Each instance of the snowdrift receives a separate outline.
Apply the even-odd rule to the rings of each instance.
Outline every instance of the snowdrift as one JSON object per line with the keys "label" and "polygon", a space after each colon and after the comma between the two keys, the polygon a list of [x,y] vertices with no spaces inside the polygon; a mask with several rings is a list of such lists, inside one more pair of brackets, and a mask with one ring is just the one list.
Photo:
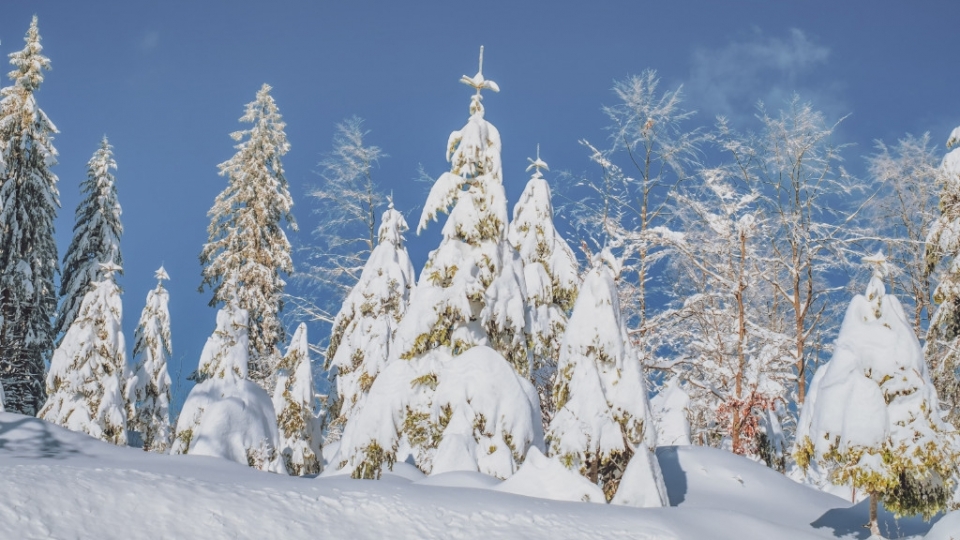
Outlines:
{"label": "snowdrift", "polygon": [[[652,539],[866,539],[867,508],[798,484],[758,464],[723,451],[694,447],[665,447],[657,452],[672,508],[642,509],[590,503],[553,501],[478,488],[484,483],[475,480],[441,482],[449,485],[474,487],[447,487],[411,482],[399,475],[385,474],[382,481],[353,480],[343,476],[313,478],[284,476],[262,472],[223,459],[189,455],[158,455],[114,446],[36,419],[10,413],[0,413],[0,524],[0,538],[305,538],[411,538]],[[882,526],[890,538],[945,538],[955,535],[960,514],[950,514],[935,525],[917,520],[894,520],[884,513]]]}

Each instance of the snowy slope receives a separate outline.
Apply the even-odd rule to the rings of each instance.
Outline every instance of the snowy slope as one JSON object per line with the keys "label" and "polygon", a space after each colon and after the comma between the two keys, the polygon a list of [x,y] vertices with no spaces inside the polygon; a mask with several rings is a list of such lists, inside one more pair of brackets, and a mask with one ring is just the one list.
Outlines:
{"label": "snowy slope", "polygon": [[[636,509],[589,503],[549,501],[479,488],[497,483],[451,478],[437,484],[477,487],[446,487],[411,481],[398,475],[386,474],[381,481],[352,480],[342,476],[315,478],[286,477],[262,472],[211,457],[153,455],[134,449],[116,447],[33,418],[0,412],[0,538],[424,538],[532,538],[555,539],[608,538],[661,539],[764,539],[865,538],[866,506],[849,507],[843,500],[796,484],[766,468],[725,452],[695,447],[663,448],[658,452],[672,503],[678,508]],[[899,522],[900,534],[922,535],[932,525],[912,520]],[[949,538],[948,530],[938,526],[935,538]],[[958,523],[957,515],[950,515],[942,524]]]}

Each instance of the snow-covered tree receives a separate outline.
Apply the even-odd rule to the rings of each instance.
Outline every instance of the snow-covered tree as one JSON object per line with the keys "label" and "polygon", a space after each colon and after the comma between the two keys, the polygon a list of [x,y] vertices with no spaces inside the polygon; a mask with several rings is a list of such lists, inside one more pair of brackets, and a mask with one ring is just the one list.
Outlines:
{"label": "snow-covered tree", "polygon": [[876,152],[866,158],[870,174],[878,192],[869,201],[865,216],[869,233],[880,238],[890,261],[899,270],[886,278],[893,293],[900,295],[907,310],[911,312],[914,329],[918,335],[925,335],[933,310],[933,295],[935,276],[928,273],[924,250],[931,227],[939,217],[937,205],[941,171],[939,166],[942,159],[931,144],[929,132],[919,137],[908,134],[889,147],[879,140],[876,144]]}
{"label": "snow-covered tree", "polygon": [[877,265],[864,295],[856,295],[850,303],[843,321],[831,360],[816,372],[800,415],[794,454],[799,465],[805,469],[813,463],[829,472],[830,478],[836,484],[848,483],[870,494],[870,530],[878,537],[877,504],[880,500],[890,510],[899,515],[922,514],[927,518],[942,510],[952,494],[951,477],[957,466],[958,452],[955,428],[941,419],[936,390],[930,378],[918,340],[896,297],[885,293],[883,280],[887,265],[882,253],[863,260]]}
{"label": "snow-covered tree", "polygon": [[284,131],[285,125],[270,93],[271,86],[264,84],[239,121],[254,124],[250,129],[234,132],[231,137],[238,142],[236,154],[229,160],[219,165],[221,175],[228,177],[228,186],[220,193],[208,214],[212,220],[208,229],[209,238],[200,255],[201,263],[204,267],[202,287],[210,286],[213,291],[212,306],[235,297],[239,307],[249,313],[250,378],[272,391],[271,379],[280,356],[278,346],[286,337],[278,315],[284,307],[283,292],[285,283],[280,274],[292,272],[291,246],[281,226],[283,219],[293,231],[297,228],[290,210],[293,205],[280,158],[290,149]]}
{"label": "snow-covered tree", "polygon": [[336,379],[338,398],[338,413],[331,426],[338,431],[360,408],[374,381],[390,357],[394,333],[406,310],[414,280],[414,269],[405,248],[403,234],[408,228],[402,214],[394,209],[392,202],[382,217],[378,237],[378,244],[371,254],[355,287],[351,290],[335,320],[332,333],[326,353],[327,361],[326,370],[336,366]]}
{"label": "snow-covered tree", "polygon": [[365,138],[370,132],[363,129],[363,120],[355,116],[337,124],[332,149],[319,164],[322,168],[320,184],[308,192],[316,204],[315,212],[323,216],[313,233],[316,245],[306,248],[305,264],[295,276],[308,285],[313,297],[293,298],[298,313],[310,319],[334,325],[334,317],[342,302],[359,279],[365,264],[377,243],[377,213],[387,199],[373,178],[373,170],[386,155],[379,147],[366,144]]}
{"label": "snow-covered tree", "polygon": [[100,280],[102,264],[113,263],[119,266],[123,265],[120,247],[120,238],[122,234],[121,209],[117,196],[116,181],[112,171],[117,168],[112,151],[112,147],[104,135],[99,148],[88,162],[87,178],[80,186],[84,197],[76,209],[73,239],[64,256],[60,293],[61,300],[54,330],[60,338],[73,321],[81,302],[91,283]]}
{"label": "snow-covered tree", "polygon": [[[489,369],[504,379],[484,387],[517,395],[512,389],[530,387],[530,355],[528,348],[526,297],[522,260],[506,238],[507,208],[502,181],[500,155],[501,144],[498,130],[484,119],[481,89],[499,90],[496,84],[482,76],[482,47],[480,68],[474,77],[462,76],[461,81],[477,90],[471,101],[468,124],[450,135],[446,151],[452,169],[437,179],[426,201],[417,231],[422,231],[431,219],[451,207],[439,247],[430,253],[404,316],[397,329],[392,356],[370,390],[363,408],[346,426],[340,446],[340,465],[351,468],[355,476],[378,477],[382,466],[410,454],[424,472],[432,471],[438,445],[443,439],[447,413],[435,411],[435,396],[444,386],[445,371],[454,379],[460,362],[455,360],[475,347],[489,346],[469,357],[486,363],[509,362],[513,370]],[[470,436],[476,445],[486,440],[484,427],[514,426],[528,415],[524,400],[515,399],[515,409],[470,410],[487,418]],[[509,475],[537,436],[532,432],[520,439],[518,432],[501,439],[511,449],[509,453],[492,441],[486,452],[512,458],[494,469],[497,475]],[[461,455],[477,461],[460,460],[457,466],[479,470],[485,467],[479,455],[466,450]],[[452,412],[470,404],[448,404]],[[486,416],[493,413],[509,415],[505,419]]]}
{"label": "snow-covered tree", "polygon": [[100,272],[103,276],[84,297],[74,321],[53,355],[46,381],[47,401],[37,416],[42,419],[117,445],[126,445],[126,408],[122,387],[126,366],[126,346],[122,330],[122,308],[119,288],[112,277],[120,268],[112,263],[106,263]]}
{"label": "snow-covered tree", "polygon": [[168,361],[172,353],[169,311],[168,307],[169,295],[162,283],[170,277],[162,266],[154,273],[158,282],[156,288],[149,292],[135,334],[133,352],[134,360],[139,359],[132,376],[127,382],[125,391],[128,405],[128,428],[139,432],[143,440],[143,450],[166,453],[171,443],[171,428],[169,414],[171,395],[171,381],[168,371]]}
{"label": "snow-covered tree", "polygon": [[[674,231],[662,230],[663,242],[674,252],[671,260],[678,303],[669,316],[664,316],[658,341],[671,358],[653,365],[685,379],[692,399],[689,408],[700,444],[727,444],[734,453],[755,457],[766,456],[768,465],[781,469],[786,449],[778,436],[780,420],[774,412],[786,403],[794,380],[789,336],[779,331],[775,318],[771,320],[774,275],[769,266],[769,219],[758,210],[759,191],[758,164],[749,148],[721,120],[714,140],[730,158],[728,163],[700,170],[701,183],[689,183],[675,190]],[[772,433],[765,432],[765,424],[772,423]]]}
{"label": "snow-covered tree", "polygon": [[647,298],[665,292],[657,289],[656,279],[669,252],[656,229],[668,223],[672,208],[669,193],[672,187],[689,179],[700,155],[701,133],[686,126],[694,113],[684,107],[682,87],[662,91],[657,71],[649,69],[614,84],[613,90],[618,102],[602,109],[610,121],[610,148],[600,148],[585,140],[581,141],[590,153],[590,158],[600,169],[600,175],[583,178],[569,191],[576,201],[570,207],[570,216],[583,241],[591,250],[598,251],[602,245],[611,248],[622,261],[622,274],[617,281],[621,304],[630,327],[630,334],[644,363],[651,357],[652,337],[660,323]]}
{"label": "snow-covered tree", "polygon": [[34,416],[44,402],[44,359],[51,353],[54,335],[51,322],[56,310],[56,293],[54,277],[58,270],[57,250],[54,237],[54,221],[59,204],[58,179],[50,170],[57,162],[57,152],[52,143],[57,129],[36,103],[35,94],[43,80],[43,69],[50,69],[50,60],[43,56],[36,16],[25,37],[25,48],[8,56],[15,69],[9,74],[13,84],[0,90],[0,149],[2,153],[0,176],[0,379],[5,389],[7,410]]}
{"label": "snow-covered tree", "polygon": [[508,228],[508,240],[519,252],[523,265],[532,327],[530,333],[533,357],[532,376],[534,384],[538,391],[544,424],[548,424],[553,413],[551,393],[559,354],[559,346],[567,321],[567,315],[575,303],[579,281],[578,263],[573,252],[554,226],[550,187],[540,171],[549,170],[547,164],[540,159],[538,146],[536,160],[531,159],[527,170],[535,170],[513,210],[513,219]]}
{"label": "snow-covered tree", "polygon": [[648,401],[645,380],[637,354],[631,343],[620,307],[614,277],[620,264],[606,248],[592,260],[593,266],[584,279],[561,345],[558,373],[554,395],[556,411],[547,431],[547,439],[552,455],[557,456],[566,467],[575,470],[602,488],[608,500],[612,499],[634,453],[648,452],[656,446],[656,432]]}
{"label": "snow-covered tree", "polygon": [[277,384],[273,397],[273,404],[276,411],[280,440],[279,449],[288,472],[295,475],[315,474],[320,472],[322,467],[320,460],[320,427],[313,413],[313,406],[315,401],[306,325],[301,322],[294,334],[286,354],[278,365]]}
{"label": "snow-covered tree", "polygon": [[[941,215],[931,227],[926,242],[925,260],[928,274],[942,266],[943,270],[932,298],[938,307],[931,319],[928,333],[926,337],[925,352],[941,402],[948,414],[947,419],[956,425],[960,424],[960,256],[960,174],[960,147],[955,147],[945,156],[941,165],[940,183],[941,187],[939,206]],[[953,130],[947,144],[951,148],[960,144],[960,127]]]}
{"label": "snow-covered tree", "polygon": [[281,453],[276,413],[271,398],[260,386],[248,380],[249,347],[247,311],[239,308],[235,298],[230,298],[218,312],[216,329],[207,341],[201,353],[199,372],[207,377],[192,389],[185,402],[177,422],[171,453],[216,456],[270,472],[287,473]]}

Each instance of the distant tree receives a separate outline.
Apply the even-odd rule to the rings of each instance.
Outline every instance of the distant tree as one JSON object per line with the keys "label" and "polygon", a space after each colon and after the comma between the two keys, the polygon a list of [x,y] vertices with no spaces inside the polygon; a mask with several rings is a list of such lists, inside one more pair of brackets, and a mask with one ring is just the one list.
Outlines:
{"label": "distant tree", "polygon": [[122,330],[122,308],[119,288],[112,277],[120,268],[112,263],[106,263],[102,270],[103,279],[94,283],[92,289],[85,295],[75,319],[54,354],[46,381],[47,401],[37,416],[42,419],[117,445],[126,445],[126,407],[122,387],[126,366],[126,346]]}
{"label": "distant tree", "polygon": [[915,332],[919,335],[925,335],[933,310],[934,275],[927,273],[927,262],[924,256],[926,240],[931,228],[939,217],[938,203],[938,189],[942,183],[939,165],[942,158],[938,156],[930,142],[929,132],[919,137],[907,135],[891,147],[877,140],[875,153],[867,157],[868,169],[877,190],[864,214],[868,229],[865,233],[880,238],[890,262],[899,270],[887,277],[888,285],[904,299],[904,305],[910,309]]}
{"label": "distant tree", "polygon": [[602,488],[608,500],[613,499],[626,468],[634,453],[655,448],[656,432],[648,400],[645,379],[635,350],[628,336],[626,324],[620,308],[614,278],[620,265],[607,248],[591,260],[592,267],[586,274],[562,341],[556,384],[553,394],[556,411],[546,435],[551,454],[558,457],[563,465],[579,473]]}
{"label": "distant tree", "polygon": [[117,195],[115,177],[111,171],[117,168],[112,152],[112,148],[104,136],[98,149],[88,163],[87,179],[80,186],[84,197],[77,207],[72,241],[64,256],[60,295],[61,299],[54,331],[60,340],[76,316],[80,304],[91,283],[100,280],[103,264],[113,263],[119,266],[123,265],[119,242],[123,231],[121,220],[121,209]]}
{"label": "distant tree", "polygon": [[162,266],[154,273],[158,282],[156,288],[149,292],[136,330],[133,357],[139,360],[131,378],[127,380],[126,393],[129,410],[128,427],[139,432],[143,440],[143,450],[166,453],[170,446],[172,437],[169,413],[169,407],[171,399],[171,381],[168,371],[168,363],[172,350],[168,304],[169,296],[162,283],[170,277]]}
{"label": "distant tree", "polygon": [[301,322],[294,334],[287,352],[278,366],[277,384],[273,397],[273,404],[277,414],[277,421],[280,438],[279,449],[288,472],[294,475],[316,474],[322,470],[320,441],[321,435],[320,426],[313,412],[315,399],[306,325]]}
{"label": "distant tree", "polygon": [[613,90],[618,102],[603,109],[610,121],[610,148],[603,149],[585,140],[580,142],[590,151],[590,159],[600,167],[599,177],[587,177],[578,182],[578,200],[571,205],[571,220],[589,249],[596,251],[603,246],[611,248],[622,261],[622,273],[617,282],[621,303],[630,328],[630,335],[645,364],[652,356],[652,336],[659,324],[647,301],[654,292],[656,269],[669,253],[656,229],[667,224],[671,215],[670,189],[689,178],[699,159],[701,134],[684,126],[694,113],[683,107],[682,87],[662,91],[656,70],[646,70],[640,74],[615,83]]}
{"label": "distant tree", "polygon": [[308,248],[305,267],[296,276],[310,286],[310,297],[294,298],[298,313],[306,318],[332,325],[341,303],[360,278],[365,263],[374,249],[377,239],[377,213],[387,199],[373,178],[373,170],[386,155],[379,147],[366,144],[364,139],[370,132],[363,129],[363,119],[353,116],[336,125],[332,151],[318,164],[322,167],[320,184],[309,192],[318,207],[314,211],[323,216],[313,233],[317,245]]}
{"label": "distant tree", "polygon": [[925,353],[942,405],[946,410],[949,421],[960,425],[960,267],[957,262],[960,251],[960,179],[960,148],[955,148],[960,142],[960,127],[953,130],[947,144],[947,148],[953,148],[944,158],[941,167],[940,181],[941,189],[939,201],[940,216],[932,225],[926,240],[925,262],[927,274],[933,274],[941,265],[943,269],[933,296],[937,308],[932,317],[926,339]]}
{"label": "distant tree", "polygon": [[53,278],[58,271],[57,250],[54,237],[54,221],[59,204],[58,179],[50,170],[56,163],[57,152],[52,143],[57,129],[36,103],[35,94],[43,80],[42,70],[50,68],[50,60],[43,56],[36,16],[25,37],[25,49],[8,55],[15,69],[9,74],[13,84],[0,90],[0,145],[3,167],[0,171],[0,380],[4,386],[7,410],[29,415],[35,415],[44,402],[44,360],[52,352],[54,335],[51,322],[56,310],[56,291]]}
{"label": "distant tree", "polygon": [[864,260],[877,266],[864,295],[856,295],[849,305],[830,361],[816,372],[798,421],[795,456],[799,465],[806,470],[812,463],[831,472],[830,477],[835,484],[849,484],[870,494],[870,530],[878,539],[877,506],[880,501],[897,515],[921,514],[927,519],[944,509],[952,493],[952,475],[956,472],[958,453],[955,428],[941,419],[936,391],[929,375],[918,340],[896,297],[886,294],[883,280],[887,264],[882,254]]}
{"label": "distant tree", "polygon": [[292,230],[297,230],[291,211],[293,203],[283,171],[281,157],[290,149],[284,131],[285,125],[270,94],[271,86],[264,84],[257,93],[256,100],[248,104],[240,121],[254,124],[250,129],[232,133],[238,151],[231,159],[219,165],[221,175],[228,177],[228,186],[220,193],[208,214],[212,220],[208,229],[209,238],[200,255],[203,272],[202,288],[209,286],[213,289],[212,307],[235,297],[239,307],[249,313],[250,374],[252,379],[263,387],[273,389],[271,379],[280,356],[278,346],[285,338],[285,331],[278,317],[284,306],[284,281],[280,274],[292,272],[291,246],[281,226],[284,219]]}
{"label": "distant tree", "polygon": [[393,337],[399,322],[405,314],[414,282],[414,269],[404,246],[403,233],[409,228],[401,213],[394,209],[392,202],[381,218],[378,245],[371,254],[357,283],[345,300],[334,322],[333,330],[326,353],[327,359],[325,369],[335,368],[338,399],[337,414],[332,423],[333,431],[339,431],[360,408],[373,383],[391,356]]}
{"label": "distant tree", "polygon": [[532,326],[530,330],[533,359],[532,380],[538,391],[544,425],[548,425],[554,411],[551,394],[560,351],[560,343],[567,324],[567,316],[575,303],[579,281],[578,263],[573,252],[554,227],[550,187],[540,171],[549,170],[546,163],[540,159],[538,146],[537,160],[529,160],[531,164],[527,169],[534,172],[514,208],[512,221],[508,230],[508,239],[520,254],[523,264]]}

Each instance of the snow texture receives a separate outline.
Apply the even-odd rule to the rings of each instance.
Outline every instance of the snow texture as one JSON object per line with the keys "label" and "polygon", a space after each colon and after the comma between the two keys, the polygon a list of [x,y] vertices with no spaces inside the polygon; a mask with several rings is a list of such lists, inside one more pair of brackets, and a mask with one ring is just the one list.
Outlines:
{"label": "snow texture", "polygon": [[666,382],[661,388],[659,393],[650,400],[652,412],[656,422],[657,430],[656,446],[687,445],[691,444],[690,433],[690,425],[687,417],[690,398],[682,387],[678,378],[674,377]]}
{"label": "snow texture", "polygon": [[273,397],[273,405],[277,413],[277,422],[280,438],[279,449],[288,472],[295,475],[314,474],[321,472],[322,465],[319,460],[322,426],[313,413],[315,400],[306,324],[301,323],[293,335],[286,354],[278,366],[277,385]]}
{"label": "snow texture", "polygon": [[498,491],[531,497],[564,501],[606,503],[603,491],[580,475],[566,468],[555,458],[547,458],[538,448],[534,447],[529,451],[521,468],[512,476],[494,488]]}

